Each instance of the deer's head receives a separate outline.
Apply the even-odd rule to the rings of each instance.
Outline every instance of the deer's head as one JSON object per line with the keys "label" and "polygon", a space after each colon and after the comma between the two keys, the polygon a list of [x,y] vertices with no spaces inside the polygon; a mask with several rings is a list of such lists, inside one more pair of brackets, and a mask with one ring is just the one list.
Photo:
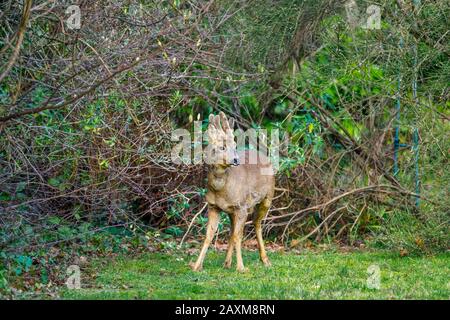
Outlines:
{"label": "deer's head", "polygon": [[222,112],[218,115],[209,115],[209,124],[207,132],[209,144],[208,151],[208,163],[214,165],[225,167],[232,165],[236,166],[240,163],[236,148],[233,131],[234,123],[233,119],[227,120],[226,115]]}

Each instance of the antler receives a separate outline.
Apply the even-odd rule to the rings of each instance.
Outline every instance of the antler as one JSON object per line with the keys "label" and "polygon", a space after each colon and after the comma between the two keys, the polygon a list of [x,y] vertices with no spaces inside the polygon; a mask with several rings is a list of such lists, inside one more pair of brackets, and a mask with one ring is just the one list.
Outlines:
{"label": "antler", "polygon": [[213,144],[218,142],[223,139],[223,135],[224,135],[223,131],[220,126],[220,124],[216,116],[215,116],[211,114],[209,117],[209,124],[207,132],[209,140],[209,142]]}
{"label": "antler", "polygon": [[226,114],[220,111],[219,115],[209,115],[209,125],[207,130],[210,143],[222,143],[228,138],[234,139],[233,130],[234,123],[231,118],[231,121],[227,120]]}
{"label": "antler", "polygon": [[223,130],[228,135],[233,135],[233,131],[234,123],[233,119],[231,117],[228,121],[225,113],[221,112],[219,114]]}

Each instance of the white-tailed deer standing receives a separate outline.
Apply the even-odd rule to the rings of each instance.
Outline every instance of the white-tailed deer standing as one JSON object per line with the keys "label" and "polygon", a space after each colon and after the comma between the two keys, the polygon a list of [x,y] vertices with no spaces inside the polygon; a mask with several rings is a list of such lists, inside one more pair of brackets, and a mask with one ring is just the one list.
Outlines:
{"label": "white-tailed deer standing", "polygon": [[208,204],[208,221],[204,243],[197,260],[191,267],[195,271],[201,270],[206,253],[218,227],[220,210],[229,214],[231,225],[231,230],[224,267],[231,268],[233,252],[236,249],[237,270],[242,272],[246,270],[243,263],[241,251],[241,245],[245,222],[250,214],[255,228],[260,258],[264,265],[271,266],[265,250],[262,235],[261,223],[269,209],[274,194],[275,182],[272,165],[267,157],[253,150],[237,152],[233,131],[233,119],[228,120],[222,111],[218,116],[210,115],[208,131],[209,145],[207,151],[207,156],[210,167],[208,175],[208,190],[206,196],[206,200]]}

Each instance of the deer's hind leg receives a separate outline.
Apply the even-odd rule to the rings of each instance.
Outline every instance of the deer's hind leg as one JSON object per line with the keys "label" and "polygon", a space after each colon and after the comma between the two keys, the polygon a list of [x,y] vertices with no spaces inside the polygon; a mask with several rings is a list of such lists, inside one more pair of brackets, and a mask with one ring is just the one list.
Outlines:
{"label": "deer's hind leg", "polygon": [[253,215],[253,221],[255,229],[258,246],[259,251],[260,259],[266,267],[271,265],[271,264],[266,252],[262,235],[262,220],[266,215],[271,205],[271,201],[266,197],[258,206],[256,210]]}
{"label": "deer's hind leg", "polygon": [[219,221],[219,213],[217,209],[213,207],[209,207],[208,210],[208,221],[206,233],[206,237],[204,241],[204,243],[196,263],[191,265],[191,266],[194,271],[199,271],[203,268],[203,263],[206,253],[211,242],[217,229]]}

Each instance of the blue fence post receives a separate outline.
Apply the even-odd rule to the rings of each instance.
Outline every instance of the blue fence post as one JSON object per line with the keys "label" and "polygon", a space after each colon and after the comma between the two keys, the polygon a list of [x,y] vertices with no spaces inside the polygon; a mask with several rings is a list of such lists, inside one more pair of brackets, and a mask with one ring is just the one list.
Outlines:
{"label": "blue fence post", "polygon": [[[399,137],[400,131],[400,124],[401,102],[401,81],[402,81],[400,64],[399,66],[398,75],[397,97],[396,102],[396,118],[395,125],[394,148],[394,176],[398,176],[397,175],[399,171],[398,156],[400,146],[401,146]],[[415,197],[415,203],[418,208],[420,204],[420,187],[419,164],[419,136],[418,129],[416,126],[413,130],[413,143],[412,148],[414,153],[415,187],[415,193],[417,194]],[[414,57],[414,75],[412,84],[413,98],[414,103],[416,108],[418,106],[417,91],[417,45],[413,45]],[[401,48],[403,48],[403,39],[404,38],[400,37],[399,46]]]}
{"label": "blue fence post", "polygon": [[[400,102],[401,94],[401,69],[399,64],[398,77],[397,95],[396,106],[396,117],[395,126],[394,147],[394,174],[393,172],[394,177],[398,174],[399,170],[398,161],[398,155],[400,143],[399,140],[400,124],[400,120],[401,100]],[[402,48],[403,46],[403,39],[401,36],[399,43],[399,47]]]}
{"label": "blue fence post", "polygon": [[[417,125],[413,130],[413,146],[415,166],[415,194],[416,192],[415,201],[416,207],[419,207],[420,203],[420,188],[419,165],[419,137]],[[416,109],[418,105],[417,90],[417,58],[418,60],[417,44],[415,44],[413,48],[414,50],[414,67],[413,88],[413,98]]]}

